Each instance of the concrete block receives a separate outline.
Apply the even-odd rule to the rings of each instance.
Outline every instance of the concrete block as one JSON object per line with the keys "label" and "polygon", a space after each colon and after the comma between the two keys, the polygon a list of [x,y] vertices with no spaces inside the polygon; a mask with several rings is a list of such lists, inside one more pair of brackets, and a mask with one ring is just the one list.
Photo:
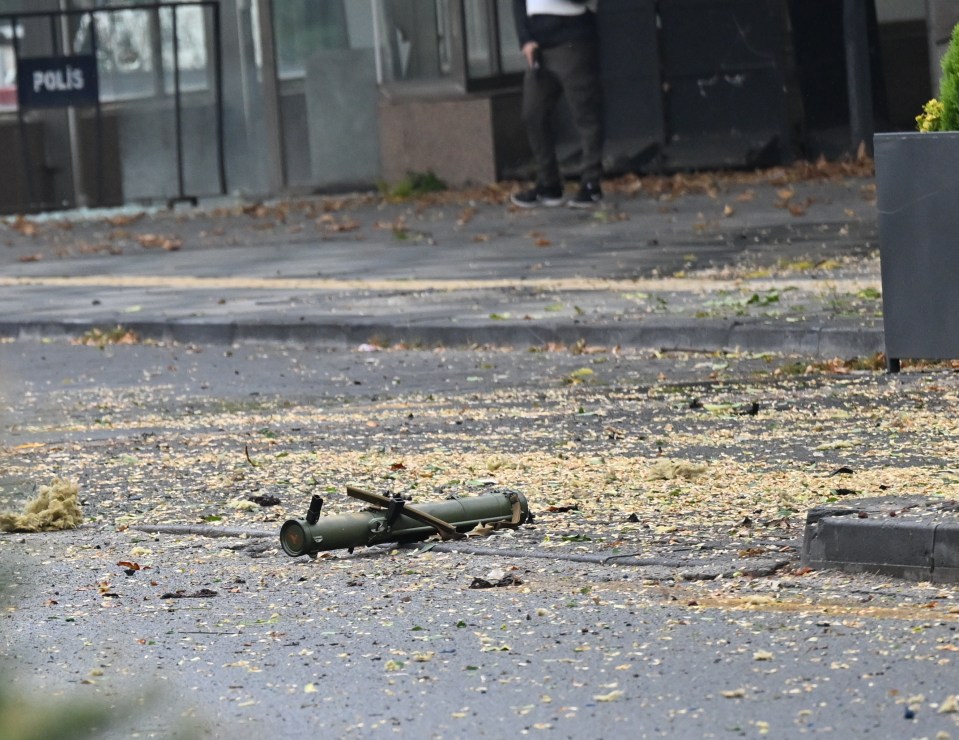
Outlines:
{"label": "concrete block", "polygon": [[884,337],[881,329],[838,327],[825,326],[821,329],[818,353],[819,357],[870,357],[884,350]]}
{"label": "concrete block", "polygon": [[854,572],[874,572],[914,580],[929,580],[933,570],[933,550],[935,529],[927,524],[888,518],[873,517],[861,519],[854,515],[824,516],[818,520],[808,521],[805,529],[802,556],[803,564],[814,569],[823,568]]}
{"label": "concrete block", "polygon": [[345,183],[375,183],[379,176],[380,169],[377,109],[379,95],[373,49],[319,50],[309,58],[305,83],[306,107],[309,123],[309,145],[313,186],[341,185]]}
{"label": "concrete block", "polygon": [[932,554],[933,564],[932,576],[934,581],[945,583],[954,583],[959,582],[959,523],[940,523],[935,529],[934,545]]}
{"label": "concrete block", "polygon": [[528,159],[525,137],[516,135],[519,120],[520,100],[518,92],[493,93],[430,98],[399,98],[383,101],[379,108],[380,139],[383,177],[389,182],[398,182],[409,172],[431,171],[448,184],[459,185],[495,182],[506,167],[516,168],[518,162]]}

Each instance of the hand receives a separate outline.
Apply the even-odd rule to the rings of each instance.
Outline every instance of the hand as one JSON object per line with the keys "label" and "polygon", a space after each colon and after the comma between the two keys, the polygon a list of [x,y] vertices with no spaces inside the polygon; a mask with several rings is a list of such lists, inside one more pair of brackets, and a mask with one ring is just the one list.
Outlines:
{"label": "hand", "polygon": [[533,41],[530,41],[523,45],[522,52],[527,62],[528,66],[531,70],[534,66],[534,61],[536,53],[539,47],[537,43]]}

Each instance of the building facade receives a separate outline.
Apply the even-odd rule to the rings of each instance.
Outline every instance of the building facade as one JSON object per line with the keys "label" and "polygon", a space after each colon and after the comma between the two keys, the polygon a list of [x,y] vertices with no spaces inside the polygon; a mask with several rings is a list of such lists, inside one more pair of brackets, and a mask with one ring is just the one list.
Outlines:
{"label": "building facade", "polygon": [[[192,199],[230,192],[255,197],[364,188],[428,170],[452,184],[522,177],[529,173],[530,157],[519,115],[522,68],[509,0],[185,0],[177,2],[74,0],[0,0],[0,172],[0,214],[66,207]],[[837,156],[871,140],[872,130],[908,128],[937,80],[937,59],[959,14],[959,0],[601,0],[602,67],[607,121],[607,163],[610,173],[763,166],[802,157]],[[96,104],[26,101],[22,87],[42,78],[63,86],[56,75],[27,79],[17,73],[43,64],[80,65],[87,59],[95,65]],[[571,167],[576,158],[575,139],[561,118],[562,154]]]}

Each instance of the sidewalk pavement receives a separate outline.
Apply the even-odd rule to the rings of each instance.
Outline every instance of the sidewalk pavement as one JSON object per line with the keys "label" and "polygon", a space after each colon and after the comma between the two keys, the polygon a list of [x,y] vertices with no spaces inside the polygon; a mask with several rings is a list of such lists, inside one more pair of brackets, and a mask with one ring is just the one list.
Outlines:
{"label": "sidewalk pavement", "polygon": [[390,202],[378,196],[348,196],[266,204],[214,203],[190,211],[120,211],[6,220],[0,227],[0,335],[17,337],[72,335],[121,325],[143,337],[188,342],[279,341],[420,346],[585,344],[642,348],[792,353],[826,358],[872,355],[882,350],[874,187],[871,178],[777,170],[766,173],[610,182],[604,207],[586,212],[564,208],[525,210],[506,205],[506,188],[442,194],[406,202]]}
{"label": "sidewalk pavement", "polygon": [[[201,343],[263,340],[309,344],[432,346],[508,345],[518,347],[579,344],[668,350],[774,352],[822,358],[871,356],[883,350],[875,187],[867,167],[800,166],[769,172],[619,180],[608,184],[606,202],[597,210],[519,209],[508,205],[508,187],[490,187],[400,201],[365,194],[257,204],[221,201],[185,211],[131,209],[4,219],[0,226],[0,336],[19,338],[76,336],[96,330],[134,331],[139,337]],[[959,579],[959,547],[952,545],[955,512],[933,511],[931,501],[865,501],[837,510],[810,511],[802,557],[811,566],[877,571],[914,578]]]}

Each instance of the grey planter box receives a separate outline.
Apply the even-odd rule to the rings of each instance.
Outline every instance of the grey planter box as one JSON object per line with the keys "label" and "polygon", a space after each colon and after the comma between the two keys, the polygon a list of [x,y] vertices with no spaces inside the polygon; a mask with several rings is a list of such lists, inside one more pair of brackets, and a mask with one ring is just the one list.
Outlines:
{"label": "grey planter box", "polygon": [[933,133],[883,133],[875,136],[875,152],[885,343],[888,370],[898,372],[900,359],[959,359],[959,132]]}

